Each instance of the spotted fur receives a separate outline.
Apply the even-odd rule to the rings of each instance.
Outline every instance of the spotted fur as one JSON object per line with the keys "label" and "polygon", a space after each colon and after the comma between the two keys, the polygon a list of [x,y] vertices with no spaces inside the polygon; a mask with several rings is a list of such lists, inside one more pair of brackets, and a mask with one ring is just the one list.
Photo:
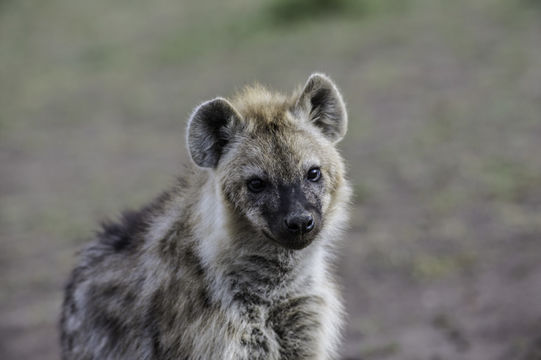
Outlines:
{"label": "spotted fur", "polygon": [[[187,132],[187,146],[194,164],[186,168],[176,186],[139,211],[128,213],[118,222],[105,224],[94,242],[84,249],[66,287],[61,319],[62,359],[185,359],[196,360],[219,359],[267,359],[336,359],[342,313],[342,308],[331,271],[333,248],[346,221],[350,188],[344,176],[344,164],[334,145],[346,134],[347,117],[343,101],[336,87],[328,77],[314,73],[302,89],[289,96],[272,93],[260,86],[248,88],[232,99],[216,98],[197,107],[190,119]],[[254,191],[246,184],[256,178],[264,185],[263,190]],[[306,176],[310,169],[320,171],[321,178]],[[290,225],[301,220],[301,228]]]}

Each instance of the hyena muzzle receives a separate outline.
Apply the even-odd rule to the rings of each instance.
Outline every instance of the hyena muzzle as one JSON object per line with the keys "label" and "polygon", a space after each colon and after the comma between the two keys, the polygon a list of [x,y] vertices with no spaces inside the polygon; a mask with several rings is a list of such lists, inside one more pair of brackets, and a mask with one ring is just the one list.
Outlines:
{"label": "hyena muzzle", "polygon": [[62,354],[64,359],[335,359],[343,309],[330,270],[333,248],[345,224],[350,188],[345,178],[344,164],[335,146],[346,133],[347,115],[342,97],[333,82],[325,75],[313,74],[304,86],[290,96],[272,93],[260,86],[247,88],[232,99],[217,98],[197,106],[190,118],[187,131],[187,146],[193,162],[170,190],[139,211],[125,213],[120,221],[104,224],[95,241],[84,249],[66,287],[61,319]]}

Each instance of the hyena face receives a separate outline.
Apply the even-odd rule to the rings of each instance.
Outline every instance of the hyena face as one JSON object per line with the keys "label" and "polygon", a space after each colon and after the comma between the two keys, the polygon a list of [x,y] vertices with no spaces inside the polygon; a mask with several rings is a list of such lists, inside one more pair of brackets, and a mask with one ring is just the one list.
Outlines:
{"label": "hyena face", "polygon": [[323,139],[307,129],[295,125],[294,121],[299,121],[293,116],[286,113],[290,120],[290,126],[281,129],[265,130],[257,129],[255,134],[250,130],[242,135],[242,140],[218,168],[220,182],[225,199],[247,218],[253,227],[270,239],[288,248],[300,249],[306,246],[315,238],[322,226],[325,213],[329,206],[336,181],[337,165],[326,159],[338,157],[331,143]]}
{"label": "hyena face", "polygon": [[188,128],[188,145],[192,158],[197,165],[210,168],[214,171],[224,199],[239,217],[245,220],[253,230],[274,242],[289,249],[302,249],[313,241],[324,226],[337,188],[343,181],[343,163],[334,146],[345,134],[347,118],[343,102],[337,89],[327,77],[317,74],[311,77],[301,93],[289,98],[269,93],[261,88],[249,89],[232,103],[220,98],[205,103],[195,110]]}

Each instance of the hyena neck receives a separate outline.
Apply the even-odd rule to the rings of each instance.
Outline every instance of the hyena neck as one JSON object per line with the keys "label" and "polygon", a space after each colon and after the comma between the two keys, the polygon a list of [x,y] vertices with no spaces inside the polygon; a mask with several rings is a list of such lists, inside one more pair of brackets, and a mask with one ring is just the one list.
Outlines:
{"label": "hyena neck", "polygon": [[194,246],[203,268],[213,296],[221,302],[232,303],[236,301],[253,303],[266,302],[309,287],[326,268],[322,249],[317,243],[301,251],[289,250],[272,243],[261,234],[250,228],[239,229],[238,219],[233,219],[213,174],[209,173],[208,177],[200,189],[199,200],[195,207],[193,224]]}

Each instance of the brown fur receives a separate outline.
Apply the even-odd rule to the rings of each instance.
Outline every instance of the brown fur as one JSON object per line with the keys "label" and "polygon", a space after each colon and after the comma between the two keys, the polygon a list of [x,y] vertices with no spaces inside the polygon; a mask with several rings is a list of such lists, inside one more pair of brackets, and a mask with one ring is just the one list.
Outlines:
{"label": "brown fur", "polygon": [[[289,97],[272,93],[260,86],[245,89],[230,101],[220,98],[205,103],[196,108],[189,122],[187,143],[194,165],[187,168],[175,187],[138,212],[126,214],[120,222],[106,224],[95,241],[86,248],[66,287],[61,323],[63,359],[329,359],[335,357],[341,319],[341,306],[329,268],[335,242],[346,221],[346,211],[350,190],[344,175],[343,162],[334,145],[345,133],[347,117],[341,96],[332,82],[324,75],[314,74],[302,90]],[[250,186],[254,179],[263,189]]]}

